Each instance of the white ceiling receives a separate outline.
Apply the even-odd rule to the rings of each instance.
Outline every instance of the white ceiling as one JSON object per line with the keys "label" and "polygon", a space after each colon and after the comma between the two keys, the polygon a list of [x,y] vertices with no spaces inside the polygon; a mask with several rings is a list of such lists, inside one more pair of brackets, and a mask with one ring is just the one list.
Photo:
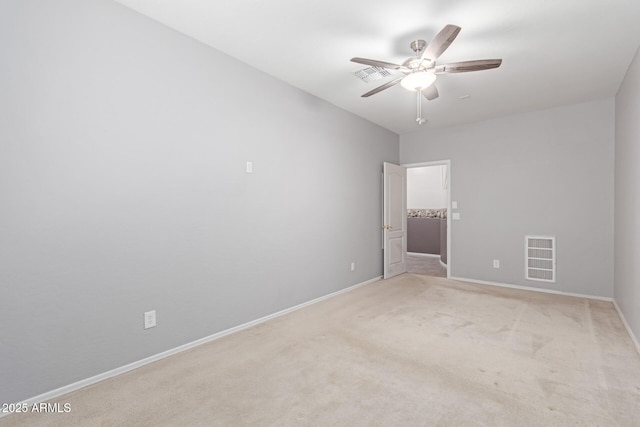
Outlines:
{"label": "white ceiling", "polygon": [[640,0],[321,0],[116,0],[121,3],[244,62],[329,102],[400,134],[419,130],[421,126],[416,123],[416,96],[398,85],[368,98],[359,96],[387,80],[364,84],[352,73],[367,66],[351,63],[350,58],[356,56],[399,63],[413,54],[409,47],[410,41],[420,38],[430,41],[445,24],[454,24],[463,28],[460,34],[439,60],[437,64],[476,59],[503,58],[503,65],[497,69],[469,73],[439,75],[436,83],[441,97],[423,103],[423,112],[428,121],[423,127],[445,126],[606,97],[614,96],[640,43]]}

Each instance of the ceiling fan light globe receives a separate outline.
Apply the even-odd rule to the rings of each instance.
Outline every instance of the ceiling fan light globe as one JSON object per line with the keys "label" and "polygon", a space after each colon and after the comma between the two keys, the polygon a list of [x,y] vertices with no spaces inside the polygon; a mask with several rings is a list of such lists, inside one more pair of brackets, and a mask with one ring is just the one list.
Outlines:
{"label": "ceiling fan light globe", "polygon": [[436,76],[434,73],[426,71],[415,71],[403,78],[401,82],[401,86],[408,90],[414,91],[424,89],[428,87],[435,82]]}

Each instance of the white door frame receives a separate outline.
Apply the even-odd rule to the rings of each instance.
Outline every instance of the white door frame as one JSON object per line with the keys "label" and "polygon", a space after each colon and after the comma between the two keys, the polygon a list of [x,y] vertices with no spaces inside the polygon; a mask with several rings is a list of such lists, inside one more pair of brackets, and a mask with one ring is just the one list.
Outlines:
{"label": "white door frame", "polygon": [[408,169],[413,168],[443,165],[447,165],[447,180],[448,184],[447,193],[447,278],[450,278],[452,269],[453,260],[451,254],[451,229],[452,225],[451,204],[451,160],[442,160],[438,161],[435,161],[405,164],[400,165]]}

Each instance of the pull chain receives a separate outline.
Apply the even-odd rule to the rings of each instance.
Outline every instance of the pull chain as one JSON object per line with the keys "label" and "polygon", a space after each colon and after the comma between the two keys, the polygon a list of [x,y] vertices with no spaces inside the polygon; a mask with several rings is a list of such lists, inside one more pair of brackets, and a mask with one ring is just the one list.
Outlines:
{"label": "pull chain", "polygon": [[417,95],[417,115],[416,122],[421,125],[425,123],[426,121],[427,120],[422,117],[422,107],[421,109],[422,103],[422,89],[419,89],[416,91]]}

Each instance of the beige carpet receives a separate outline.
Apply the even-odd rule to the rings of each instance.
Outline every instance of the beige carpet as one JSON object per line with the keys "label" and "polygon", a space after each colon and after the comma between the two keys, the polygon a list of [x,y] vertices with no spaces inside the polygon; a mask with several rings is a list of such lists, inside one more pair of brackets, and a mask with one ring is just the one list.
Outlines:
{"label": "beige carpet", "polygon": [[232,426],[255,425],[278,426],[467,426],[640,425],[640,358],[611,303],[457,282],[440,278],[407,274],[375,283],[54,400],[72,405],[70,414],[11,416],[0,420],[0,426]]}

